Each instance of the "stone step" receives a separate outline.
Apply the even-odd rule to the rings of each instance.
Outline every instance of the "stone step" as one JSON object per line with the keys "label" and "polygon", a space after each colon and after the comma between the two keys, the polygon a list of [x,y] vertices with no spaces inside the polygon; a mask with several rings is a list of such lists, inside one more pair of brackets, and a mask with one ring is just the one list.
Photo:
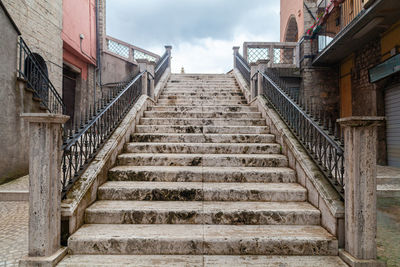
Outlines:
{"label": "stone step", "polygon": [[241,118],[250,118],[254,119],[258,118],[262,118],[261,112],[189,112],[159,111],[144,111],[144,118],[224,118],[228,119]]}
{"label": "stone step", "polygon": [[127,181],[109,181],[98,188],[98,200],[125,200],[148,201],[260,201],[265,202],[269,201],[280,202],[294,202],[305,201],[307,198],[306,193],[306,189],[296,183],[237,183],[183,182],[159,182]]}
{"label": "stone step", "polygon": [[377,187],[377,196],[381,198],[400,198],[400,185],[398,184],[378,184]]}
{"label": "stone step", "polygon": [[222,82],[218,83],[214,82],[206,83],[194,83],[187,82],[183,83],[172,83],[167,84],[166,89],[166,90],[173,89],[185,89],[191,90],[202,89],[218,91],[221,89],[235,90],[239,89],[237,85],[233,83]]}
{"label": "stone step", "polygon": [[176,154],[160,153],[155,154],[153,153],[123,153],[118,156],[117,164],[120,165],[149,166],[202,166],[215,167],[220,166],[225,167],[230,166],[241,167],[286,167],[288,163],[286,156],[279,154],[182,154],[174,153]]}
{"label": "stone step", "polygon": [[307,202],[217,202],[211,201],[207,202],[195,201],[114,201],[97,201],[86,210],[85,215],[85,222],[93,224],[214,224],[253,225],[320,225],[320,211]]}
{"label": "stone step", "polygon": [[182,166],[117,166],[109,170],[108,178],[112,181],[147,181],[170,182],[224,182],[273,183],[296,183],[296,176],[293,169],[281,167],[277,168],[267,167],[269,168],[249,167],[204,167]]}
{"label": "stone step", "polygon": [[172,118],[165,119],[167,118],[140,118],[140,125],[168,125],[172,126],[176,125],[189,126],[249,126],[265,126],[266,124],[265,119],[249,118],[232,118],[234,119],[228,118]]}
{"label": "stone step", "polygon": [[205,95],[197,96],[178,96],[174,95],[172,96],[161,96],[159,97],[159,101],[163,100],[168,100],[187,101],[204,101],[208,100],[217,101],[242,101],[247,100],[242,96],[203,96]]}
{"label": "stone step", "polygon": [[338,243],[335,237],[319,226],[275,225],[192,225],[178,224],[174,225],[166,224],[85,224],[68,239],[68,246],[71,254],[131,254],[149,255],[153,254],[210,255],[320,255],[332,256],[338,254]]}
{"label": "stone step", "polygon": [[258,112],[258,108],[245,105],[220,106],[214,106],[205,105],[201,106],[196,106],[198,107],[192,106],[153,106],[148,108],[148,111],[163,111],[184,112]]}
{"label": "stone step", "polygon": [[214,154],[280,154],[280,145],[275,143],[258,144],[244,143],[153,143],[155,142],[147,143],[127,143],[125,150],[128,153],[181,153]]}
{"label": "stone step", "polygon": [[269,127],[265,126],[193,126],[171,125],[136,125],[136,133],[191,133],[226,134],[265,134],[269,133]]}
{"label": "stone step", "polygon": [[270,134],[191,134],[159,133],[134,133],[131,138],[132,142],[151,142],[174,143],[178,142],[183,143],[271,143],[275,141],[275,136]]}
{"label": "stone step", "polygon": [[257,256],[253,255],[249,256],[238,256],[186,255],[68,255],[56,266],[61,267],[150,267],[202,267],[230,267],[241,266],[264,267],[310,267],[348,267],[338,256]]}
{"label": "stone step", "polygon": [[215,96],[238,96],[242,97],[243,95],[243,93],[239,91],[229,91],[219,92],[221,91],[213,92],[177,92],[173,92],[163,91],[160,97],[184,96],[182,97],[191,97],[210,96],[208,97]]}
{"label": "stone step", "polygon": [[233,93],[236,94],[244,94],[238,89],[221,89],[221,88],[217,90],[215,89],[206,89],[198,88],[194,89],[180,88],[174,88],[176,89],[170,88],[165,88],[167,89],[163,90],[162,95],[165,94],[174,95],[179,94],[183,95],[188,94],[194,94],[199,95],[204,94],[208,95],[219,94],[227,94],[229,95]]}
{"label": "stone step", "polygon": [[220,100],[203,100],[197,99],[191,100],[187,100],[181,99],[183,100],[171,99],[160,99],[157,103],[157,105],[171,105],[169,106],[182,105],[182,106],[191,105],[200,106],[205,105],[209,106],[210,105],[221,106],[242,105],[246,105],[248,101],[244,100],[230,100],[226,101]]}

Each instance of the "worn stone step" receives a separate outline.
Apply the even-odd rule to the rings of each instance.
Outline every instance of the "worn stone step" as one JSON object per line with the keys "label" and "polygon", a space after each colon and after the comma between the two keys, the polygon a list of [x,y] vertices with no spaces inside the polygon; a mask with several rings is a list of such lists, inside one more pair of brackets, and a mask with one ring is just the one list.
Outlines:
{"label": "worn stone step", "polygon": [[71,254],[147,254],[217,255],[325,255],[330,256],[338,254],[338,243],[335,237],[319,226],[275,225],[192,225],[178,224],[174,225],[166,224],[85,224],[72,235],[67,242]]}
{"label": "worn stone step", "polygon": [[171,125],[136,125],[136,133],[195,133],[222,134],[265,134],[269,133],[269,126],[193,126]]}
{"label": "worn stone step", "polygon": [[286,167],[288,163],[286,156],[279,154],[190,154],[168,153],[124,153],[119,155],[117,161],[118,165],[152,166],[207,166],[212,167],[217,166],[228,167],[226,166],[245,167]]}
{"label": "worn stone step", "polygon": [[140,119],[140,125],[171,125],[194,126],[265,126],[266,124],[265,119],[255,118],[196,118],[174,118],[172,117],[167,119],[165,118],[147,118],[145,117]]}
{"label": "worn stone step", "polygon": [[260,112],[189,112],[161,111],[144,111],[144,118],[224,118],[228,119],[241,118],[250,118],[254,119],[262,117]]}
{"label": "worn stone step", "polygon": [[173,105],[171,106],[180,105],[184,106],[187,105],[196,105],[194,106],[208,105],[206,106],[213,105],[221,106],[242,105],[240,104],[246,105],[247,101],[243,99],[244,100],[226,100],[228,101],[220,100],[199,100],[201,99],[187,100],[167,99],[162,99],[158,100],[157,105]]}
{"label": "worn stone step", "polygon": [[175,96],[188,97],[194,97],[209,96],[207,97],[216,96],[238,96],[242,97],[243,95],[243,93],[239,91],[228,91],[220,92],[222,91],[210,92],[173,92],[163,91],[161,95],[161,97],[171,97]]}
{"label": "worn stone step", "polygon": [[136,143],[127,143],[125,150],[128,153],[181,153],[214,154],[280,154],[280,145],[275,143],[258,144],[244,143],[156,143],[152,142],[146,143],[134,142]]}
{"label": "worn stone step", "polygon": [[242,256],[234,256],[190,255],[68,255],[56,266],[63,267],[150,267],[204,267],[234,267],[238,266],[267,267],[344,267],[348,266],[337,256],[262,256],[258,255]]}
{"label": "worn stone step", "polygon": [[159,100],[171,100],[171,99],[183,101],[196,101],[200,100],[205,101],[205,100],[220,101],[235,101],[244,100],[246,99],[242,96],[209,96],[205,95],[195,96],[182,96],[173,95],[169,96],[161,96],[160,95]]}
{"label": "worn stone step", "polygon": [[148,108],[148,111],[163,111],[184,112],[258,112],[258,108],[245,105],[220,106],[214,106],[205,105],[201,106],[196,106],[198,107],[192,106],[153,106]]}
{"label": "worn stone step", "polygon": [[307,202],[220,202],[210,201],[206,202],[198,201],[125,201],[104,200],[97,201],[86,210],[85,215],[85,222],[95,224],[213,224],[254,225],[319,225],[320,221],[320,211]]}
{"label": "worn stone step", "polygon": [[284,167],[275,168],[269,167],[212,167],[175,166],[117,166],[109,170],[108,178],[112,181],[147,181],[170,182],[242,182],[275,183],[292,183],[296,182],[296,176],[294,170]]}
{"label": "worn stone step", "polygon": [[242,95],[243,93],[238,89],[217,89],[219,90],[211,89],[203,89],[199,88],[195,89],[175,88],[177,89],[165,89],[162,94],[163,96],[164,94],[171,95],[177,95],[175,94],[184,95],[189,94],[202,95],[225,94],[229,95],[233,93],[234,94]]}
{"label": "worn stone step", "polygon": [[153,142],[174,143],[178,142],[183,143],[245,143],[270,143],[275,142],[275,136],[270,134],[202,134],[162,133],[134,133],[131,138],[132,142]]}
{"label": "worn stone step", "polygon": [[163,201],[264,201],[286,202],[291,201],[306,201],[306,189],[296,183],[237,183],[183,182],[161,182],[125,181],[109,181],[98,188],[98,199],[103,200],[110,200]]}

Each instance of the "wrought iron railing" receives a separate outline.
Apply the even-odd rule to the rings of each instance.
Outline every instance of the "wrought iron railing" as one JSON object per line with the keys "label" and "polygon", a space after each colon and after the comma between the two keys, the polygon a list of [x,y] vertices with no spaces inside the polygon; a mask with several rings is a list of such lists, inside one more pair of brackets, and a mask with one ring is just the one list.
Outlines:
{"label": "wrought iron railing", "polygon": [[168,51],[166,51],[162,57],[157,61],[155,69],[154,86],[156,86],[167,68],[169,65],[170,57]]}
{"label": "wrought iron railing", "polygon": [[235,62],[236,67],[242,75],[242,76],[246,81],[249,86],[250,84],[251,74],[251,70],[249,65],[245,59],[237,52],[236,52],[234,56]]}
{"label": "wrought iron railing", "polygon": [[343,196],[344,190],[344,160],[343,135],[337,122],[325,112],[316,109],[312,103],[303,100],[298,94],[294,95],[287,88],[283,82],[275,82],[279,79],[270,72],[262,73],[263,95],[278,113],[300,142],[338,192]]}
{"label": "wrought iron railing", "polygon": [[120,90],[114,95],[111,94],[97,103],[95,107],[89,108],[79,121],[79,125],[77,121],[72,128],[65,127],[62,161],[62,197],[64,198],[69,190],[73,185],[85,169],[119,124],[140,96],[142,92],[142,77],[145,72],[141,72],[127,84],[123,83],[119,85]]}
{"label": "wrought iron railing", "polygon": [[55,113],[62,114],[65,112],[65,106],[61,97],[48,77],[47,71],[44,60],[38,55],[31,52],[31,51],[24,41],[22,37],[19,37],[19,48],[18,71],[18,77],[26,81],[28,88],[32,90],[34,97],[40,100],[40,105],[51,113]]}

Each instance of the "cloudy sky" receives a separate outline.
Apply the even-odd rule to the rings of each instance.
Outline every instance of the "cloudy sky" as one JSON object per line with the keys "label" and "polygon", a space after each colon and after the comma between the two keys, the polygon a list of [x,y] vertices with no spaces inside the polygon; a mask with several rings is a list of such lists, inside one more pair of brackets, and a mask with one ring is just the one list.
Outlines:
{"label": "cloudy sky", "polygon": [[186,73],[223,73],[229,71],[232,67],[232,46],[242,46],[244,41],[279,41],[279,0],[144,0],[107,0],[107,34],[116,38],[146,49],[161,55],[165,51],[164,45],[169,44],[173,46],[172,55],[172,72],[180,72],[181,67],[184,67]]}

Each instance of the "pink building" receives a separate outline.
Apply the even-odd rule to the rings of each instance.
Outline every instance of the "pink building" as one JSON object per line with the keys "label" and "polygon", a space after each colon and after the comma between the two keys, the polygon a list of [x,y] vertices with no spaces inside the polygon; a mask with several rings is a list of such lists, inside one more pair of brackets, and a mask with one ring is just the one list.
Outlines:
{"label": "pink building", "polygon": [[297,42],[303,35],[304,31],[304,27],[303,0],[280,0],[280,42]]}

